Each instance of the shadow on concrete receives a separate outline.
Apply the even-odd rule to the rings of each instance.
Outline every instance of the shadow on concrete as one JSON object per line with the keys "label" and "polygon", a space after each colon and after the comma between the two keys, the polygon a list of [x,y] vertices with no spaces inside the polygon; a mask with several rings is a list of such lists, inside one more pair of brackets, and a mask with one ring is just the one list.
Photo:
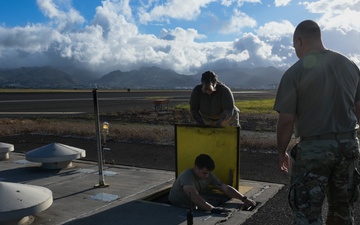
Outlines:
{"label": "shadow on concrete", "polygon": [[[97,225],[99,224],[116,225],[120,224],[125,225],[147,225],[151,224],[162,225],[173,225],[186,224],[187,218],[186,218],[188,210],[186,209],[173,206],[166,204],[162,204],[149,202],[140,200],[129,202],[107,210],[87,217],[77,219],[64,223],[64,225]],[[216,224],[227,220],[228,216],[226,215],[215,215],[202,211],[193,211],[193,218],[194,224]]]}
{"label": "shadow on concrete", "polygon": [[65,173],[61,172],[61,170],[47,170],[40,167],[23,167],[19,168],[11,169],[0,171],[0,179],[7,182],[23,183],[24,182],[40,179],[51,177],[60,173],[64,176],[66,175],[66,171]]}

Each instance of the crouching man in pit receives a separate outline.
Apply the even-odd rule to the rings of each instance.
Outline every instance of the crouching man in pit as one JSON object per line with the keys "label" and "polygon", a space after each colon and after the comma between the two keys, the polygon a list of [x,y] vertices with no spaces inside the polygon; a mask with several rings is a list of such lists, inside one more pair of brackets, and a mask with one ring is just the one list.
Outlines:
{"label": "crouching man in pit", "polygon": [[244,207],[248,208],[248,207],[256,205],[256,202],[251,199],[249,199],[234,188],[221,182],[212,172],[215,168],[215,164],[212,158],[205,154],[201,154],[196,157],[194,167],[186,170],[181,174],[177,178],[172,187],[169,194],[169,200],[171,204],[186,208],[189,208],[193,205],[195,205],[202,210],[209,211],[214,214],[220,214],[228,212],[228,210],[224,208],[220,207],[215,207],[208,202],[201,196],[202,192],[208,189],[209,185],[211,185],[228,196],[230,198],[235,198],[240,200],[244,202]]}

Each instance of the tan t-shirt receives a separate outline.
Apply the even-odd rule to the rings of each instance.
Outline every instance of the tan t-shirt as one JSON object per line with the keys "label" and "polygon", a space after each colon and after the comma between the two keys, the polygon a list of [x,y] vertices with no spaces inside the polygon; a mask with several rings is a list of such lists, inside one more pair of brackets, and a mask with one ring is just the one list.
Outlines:
{"label": "tan t-shirt", "polygon": [[190,110],[194,119],[201,117],[206,125],[215,125],[226,113],[227,119],[230,119],[229,124],[236,126],[238,125],[238,120],[237,116],[240,111],[235,105],[233,95],[229,87],[219,82],[216,87],[216,91],[209,95],[209,94],[203,92],[201,84],[194,87],[193,91],[192,91],[189,104],[190,104]]}
{"label": "tan t-shirt", "polygon": [[296,115],[296,120],[295,124],[296,130],[296,136],[306,137],[332,133],[341,133],[355,130],[357,120],[355,113],[354,103],[360,100],[360,89],[359,80],[360,74],[359,69],[354,63],[344,56],[338,53],[328,50],[308,54],[298,61],[286,71],[281,80],[276,97],[274,108],[277,111]]}
{"label": "tan t-shirt", "polygon": [[208,178],[204,179],[199,179],[196,175],[193,169],[187,169],[182,173],[180,174],[174,183],[170,191],[169,196],[169,200],[172,204],[187,208],[191,206],[191,201],[190,197],[186,194],[183,188],[186,185],[193,185],[200,194],[209,188],[209,185],[220,185],[221,182],[219,180],[213,173],[210,173]]}

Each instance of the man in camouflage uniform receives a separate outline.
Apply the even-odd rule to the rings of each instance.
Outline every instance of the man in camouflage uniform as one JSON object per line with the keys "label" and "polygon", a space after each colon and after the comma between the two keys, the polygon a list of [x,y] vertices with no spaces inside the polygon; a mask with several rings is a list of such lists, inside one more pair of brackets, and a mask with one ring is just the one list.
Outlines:
{"label": "man in camouflage uniform", "polygon": [[[353,211],[353,204],[358,196],[358,190],[359,176],[356,169],[358,165],[359,155],[359,144],[356,131],[360,117],[360,72],[358,67],[346,57],[338,53],[325,49],[322,43],[320,28],[314,21],[308,20],[302,22],[296,27],[293,37],[293,44],[299,60],[284,73],[279,86],[274,107],[279,113],[277,129],[277,135],[279,167],[283,171],[288,172],[291,165],[291,174],[289,202],[294,214],[294,224],[305,225],[322,225],[322,206],[326,196],[329,204],[326,225],[347,225],[354,224]],[[300,142],[288,154],[286,150],[291,139],[294,126],[295,128],[295,136],[300,138]]]}

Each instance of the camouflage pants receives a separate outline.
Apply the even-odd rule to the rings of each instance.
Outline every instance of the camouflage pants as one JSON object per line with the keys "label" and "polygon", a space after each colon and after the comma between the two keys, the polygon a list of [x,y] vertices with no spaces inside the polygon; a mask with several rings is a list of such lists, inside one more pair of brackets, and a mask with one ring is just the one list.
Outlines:
{"label": "camouflage pants", "polygon": [[359,156],[359,144],[358,139],[349,139],[339,141],[331,140],[301,141],[296,148],[291,150],[291,158],[292,162],[290,190],[289,195],[289,202],[294,214],[294,224],[301,225],[319,225],[323,224],[322,215],[322,208],[325,197],[327,197],[329,207],[326,220],[326,224],[331,225],[354,225],[353,210],[353,204],[359,196],[358,185],[360,181],[359,175],[356,169],[358,164]]}

